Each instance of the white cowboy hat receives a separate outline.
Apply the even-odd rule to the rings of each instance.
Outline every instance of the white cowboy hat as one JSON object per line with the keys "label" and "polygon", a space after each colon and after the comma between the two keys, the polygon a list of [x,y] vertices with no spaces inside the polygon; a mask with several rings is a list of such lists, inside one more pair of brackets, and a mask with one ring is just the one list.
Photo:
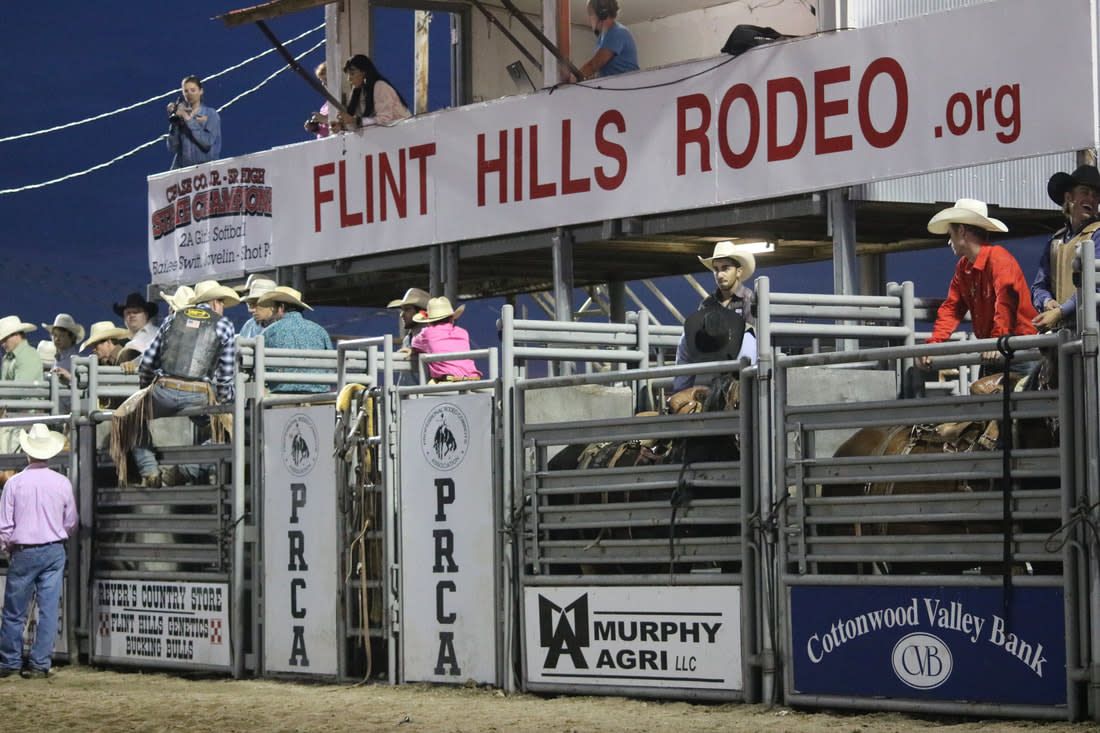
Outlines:
{"label": "white cowboy hat", "polygon": [[260,306],[269,306],[278,302],[291,304],[299,306],[311,311],[314,309],[302,301],[302,293],[296,289],[286,286],[276,286],[262,295],[261,294],[255,303]]}
{"label": "white cowboy hat", "polygon": [[231,288],[221,285],[217,280],[208,280],[197,283],[195,287],[195,294],[192,300],[191,304],[196,305],[214,300],[221,300],[227,308],[238,305],[241,300],[239,294]]}
{"label": "white cowboy hat", "polygon": [[239,293],[246,293],[250,291],[254,283],[258,280],[271,280],[266,274],[254,273],[248,276],[245,282],[241,285],[234,286],[234,289]]}
{"label": "white cowboy hat", "polygon": [[386,308],[400,308],[406,306],[414,306],[420,309],[426,309],[430,298],[430,294],[419,288],[411,288],[407,290],[402,298],[390,301],[387,305]]}
{"label": "white cowboy hat", "polygon": [[52,363],[56,361],[57,353],[56,345],[50,340],[41,340],[36,346],[36,350],[43,363],[48,362]]}
{"label": "white cowboy hat", "polygon": [[102,341],[110,339],[119,340],[129,339],[130,333],[128,329],[118,327],[112,321],[101,321],[91,324],[89,338],[82,343],[80,349],[83,350]]}
{"label": "white cowboy hat", "polygon": [[74,342],[79,342],[84,338],[85,332],[84,327],[76,323],[72,316],[66,313],[60,313],[55,316],[53,324],[40,324],[43,328],[52,333],[52,328],[60,328],[65,330],[72,334],[74,338]]}
{"label": "white cowboy hat", "polygon": [[49,430],[45,424],[35,422],[29,430],[21,430],[18,439],[22,450],[31,457],[41,460],[46,460],[53,457],[64,449],[66,440],[63,435],[57,432]]}
{"label": "white cowboy hat", "polygon": [[740,280],[744,282],[751,278],[755,270],[755,258],[751,253],[738,250],[733,242],[727,240],[716,243],[713,250],[712,256],[708,258],[698,257],[700,263],[712,271],[714,270],[713,262],[717,259],[730,259],[735,261],[742,269]]}
{"label": "white cowboy hat", "polygon": [[22,322],[18,316],[11,315],[0,318],[0,341],[1,341],[16,333],[28,333],[34,331],[37,327],[30,323]]}
{"label": "white cowboy hat", "polygon": [[1007,232],[1008,228],[1002,221],[988,216],[988,209],[986,203],[975,199],[962,198],[958,200],[954,206],[942,210],[933,216],[927,226],[929,232],[935,234],[948,234],[950,224],[966,224],[978,227],[987,231]]}
{"label": "white cowboy hat", "polygon": [[275,289],[278,284],[273,280],[265,278],[256,278],[251,280],[251,283],[246,295],[242,296],[242,301],[248,303],[255,303],[263,294]]}
{"label": "white cowboy hat", "polygon": [[192,304],[196,292],[188,285],[183,285],[178,287],[172,295],[162,292],[159,296],[167,302],[172,312],[180,310]]}
{"label": "white cowboy hat", "polygon": [[428,300],[426,311],[418,313],[413,316],[413,321],[417,323],[432,323],[452,316],[457,319],[465,309],[465,305],[461,305],[456,309],[453,308],[449,300],[446,296],[435,297]]}

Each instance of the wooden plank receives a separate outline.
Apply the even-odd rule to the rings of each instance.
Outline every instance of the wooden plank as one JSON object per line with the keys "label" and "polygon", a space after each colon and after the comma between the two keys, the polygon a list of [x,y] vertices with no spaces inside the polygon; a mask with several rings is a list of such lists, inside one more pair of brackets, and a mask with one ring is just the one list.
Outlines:
{"label": "wooden plank", "polygon": [[329,4],[338,0],[269,0],[271,1],[253,6],[230,11],[217,17],[230,27],[278,17]]}

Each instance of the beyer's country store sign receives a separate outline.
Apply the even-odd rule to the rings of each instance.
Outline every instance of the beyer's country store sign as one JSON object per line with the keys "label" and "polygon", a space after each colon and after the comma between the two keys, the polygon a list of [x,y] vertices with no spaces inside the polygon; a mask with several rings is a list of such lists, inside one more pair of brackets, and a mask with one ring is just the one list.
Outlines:
{"label": "beyer's country store sign", "polygon": [[[1002,0],[909,20],[760,47],[737,58],[721,57],[598,81],[587,88],[576,86],[437,113],[386,128],[367,129],[149,178],[149,264],[155,282],[193,281],[203,277],[556,227],[593,220],[668,212],[829,189],[868,181],[1097,146],[1091,0],[1059,0],[1057,13],[1041,0]],[[1012,41],[1026,31],[1027,37],[1049,39],[1058,53],[1023,53]]]}

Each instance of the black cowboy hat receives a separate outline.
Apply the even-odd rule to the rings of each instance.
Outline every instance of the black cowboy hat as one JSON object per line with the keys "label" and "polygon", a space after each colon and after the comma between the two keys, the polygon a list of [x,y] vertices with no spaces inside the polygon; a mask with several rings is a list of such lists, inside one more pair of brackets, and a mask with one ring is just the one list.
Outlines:
{"label": "black cowboy hat", "polygon": [[140,308],[146,311],[149,318],[155,317],[158,311],[158,303],[148,301],[139,293],[133,292],[126,295],[126,300],[122,303],[117,303],[113,305],[113,310],[119,317],[123,316],[125,309],[130,308]]}
{"label": "black cowboy hat", "polygon": [[717,306],[705,308],[695,312],[686,319],[684,326],[686,351],[689,363],[731,360],[737,359],[745,332],[745,322],[739,314],[724,307]]}
{"label": "black cowboy hat", "polygon": [[1095,165],[1080,165],[1071,175],[1061,171],[1053,175],[1049,180],[1047,189],[1049,197],[1059,206],[1064,205],[1064,194],[1076,185],[1086,185],[1100,192],[1100,172]]}

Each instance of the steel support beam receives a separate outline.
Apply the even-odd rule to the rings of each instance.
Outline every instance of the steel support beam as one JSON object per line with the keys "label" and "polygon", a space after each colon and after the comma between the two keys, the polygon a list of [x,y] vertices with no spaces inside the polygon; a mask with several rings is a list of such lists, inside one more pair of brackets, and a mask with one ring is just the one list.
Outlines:
{"label": "steel support beam", "polygon": [[573,321],[573,238],[571,233],[564,229],[559,229],[552,239],[552,246],[555,320],[564,321]]}

